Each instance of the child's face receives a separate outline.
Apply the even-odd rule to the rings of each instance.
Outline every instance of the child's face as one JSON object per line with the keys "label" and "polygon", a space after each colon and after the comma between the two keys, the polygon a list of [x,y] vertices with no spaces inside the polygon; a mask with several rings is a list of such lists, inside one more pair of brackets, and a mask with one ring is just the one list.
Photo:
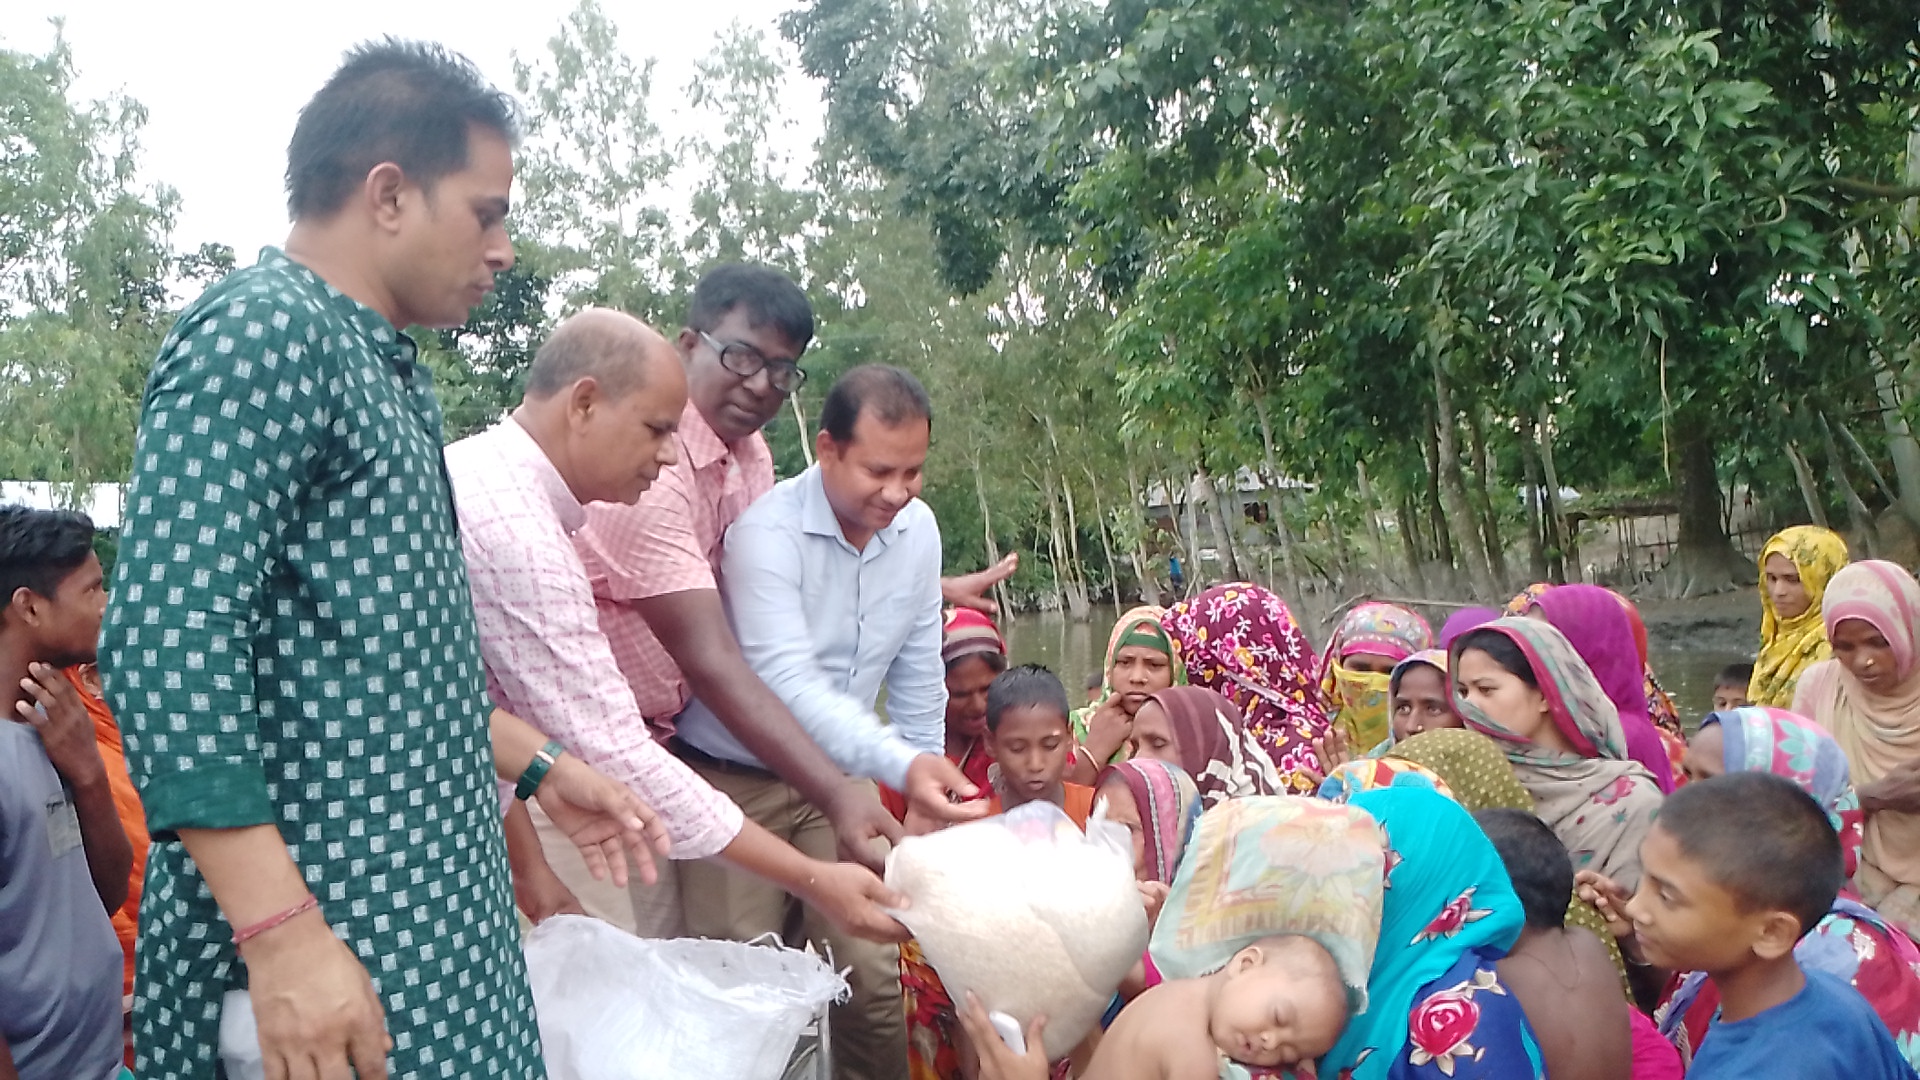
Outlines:
{"label": "child's face", "polygon": [[1747,686],[1717,685],[1714,690],[1712,701],[1712,711],[1718,712],[1729,711],[1747,706],[1749,703],[1746,697]]}
{"label": "child's face", "polygon": [[1134,756],[1158,760],[1173,764],[1180,765],[1178,748],[1168,715],[1158,702],[1150,700],[1143,704],[1134,715],[1132,738],[1134,745]]}
{"label": "child's face", "polygon": [[1173,679],[1170,656],[1149,646],[1129,645],[1118,649],[1108,675],[1109,684],[1120,696],[1120,706],[1128,715],[1134,715],[1150,695],[1173,686]]}
{"label": "child's face", "polygon": [[1783,555],[1776,553],[1768,556],[1763,565],[1763,575],[1767,592],[1777,617],[1784,619],[1792,619],[1805,613],[1811,606],[1811,598],[1794,563]]}
{"label": "child's face", "polygon": [[986,712],[987,692],[997,673],[983,656],[976,654],[958,658],[947,669],[945,678],[948,700],[945,717],[947,733],[964,738],[983,738],[986,734]]}
{"label": "child's face", "polygon": [[997,729],[988,735],[988,748],[998,764],[1010,798],[1022,803],[1044,798],[1061,785],[1068,760],[1071,737],[1067,717],[1052,707],[1044,705],[1011,706],[1001,713]]}
{"label": "child's face", "polygon": [[1541,692],[1507,670],[1488,653],[1471,647],[1460,654],[1456,683],[1461,697],[1479,708],[1496,723],[1516,737],[1528,740],[1544,748],[1564,752],[1572,752],[1572,746],[1554,724],[1548,702]]}
{"label": "child's face", "polygon": [[1218,1049],[1232,1059],[1247,1065],[1270,1068],[1292,1066],[1324,1056],[1338,1040],[1347,1022],[1346,993],[1331,957],[1320,946],[1303,938],[1295,944],[1277,949],[1260,944],[1241,951],[1226,965],[1225,977],[1209,1008],[1209,1033]]}
{"label": "child's face", "polygon": [[1717,722],[1703,727],[1692,737],[1682,763],[1683,770],[1689,781],[1699,781],[1721,775],[1725,772],[1724,753],[1724,735],[1721,724]]}
{"label": "child's face", "polygon": [[1654,966],[1681,971],[1699,970],[1711,973],[1737,969],[1752,957],[1754,944],[1760,939],[1766,914],[1742,911],[1734,896],[1709,877],[1697,862],[1684,854],[1677,841],[1657,824],[1648,831],[1641,845],[1643,876],[1637,892],[1626,905],[1625,914],[1631,919],[1645,959]]}
{"label": "child's face", "polygon": [[1116,774],[1108,778],[1098,789],[1097,797],[1105,802],[1108,821],[1127,827],[1131,835],[1136,880],[1150,880],[1145,863],[1145,845],[1143,823],[1137,802],[1123,778]]}
{"label": "child's face", "polygon": [[1427,730],[1464,727],[1463,722],[1453,713],[1445,675],[1427,663],[1416,663],[1408,666],[1401,674],[1398,686],[1390,698],[1392,731],[1397,742]]}
{"label": "child's face", "polygon": [[1835,625],[1831,638],[1833,656],[1868,690],[1875,693],[1889,693],[1898,686],[1900,680],[1891,646],[1883,634],[1870,623],[1860,619],[1842,619]]}

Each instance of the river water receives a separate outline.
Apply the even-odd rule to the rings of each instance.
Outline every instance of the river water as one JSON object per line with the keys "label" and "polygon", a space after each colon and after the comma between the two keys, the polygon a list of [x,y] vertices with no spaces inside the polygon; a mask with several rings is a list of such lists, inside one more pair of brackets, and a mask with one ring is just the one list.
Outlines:
{"label": "river water", "polygon": [[[1013,663],[1042,663],[1058,673],[1076,704],[1085,699],[1080,691],[1087,677],[1101,668],[1107,638],[1118,612],[1110,606],[1095,606],[1091,621],[1078,623],[1053,613],[1016,615],[1003,622]],[[1727,648],[1723,640],[1700,647],[1655,649],[1650,657],[1658,679],[1673,699],[1690,730],[1709,709],[1715,678],[1727,664],[1752,660],[1751,654]]]}

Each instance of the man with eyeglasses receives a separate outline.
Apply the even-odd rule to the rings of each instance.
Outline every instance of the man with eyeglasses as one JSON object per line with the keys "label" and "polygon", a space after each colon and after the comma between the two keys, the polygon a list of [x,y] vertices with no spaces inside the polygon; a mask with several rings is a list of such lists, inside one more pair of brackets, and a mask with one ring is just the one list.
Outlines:
{"label": "man with eyeglasses", "polygon": [[[789,829],[762,822],[814,858],[850,857],[878,868],[882,855],[875,839],[898,839],[899,826],[880,804],[868,777],[851,778],[834,763],[747,663],[727,619],[717,580],[724,533],[736,518],[775,484],[772,455],[761,432],[806,379],[798,361],[814,335],[813,311],[798,285],[764,265],[726,264],[706,273],[694,290],[687,321],[675,341],[686,367],[689,398],[676,435],[678,459],[633,506],[594,503],[574,540],[593,584],[602,626],[654,732],[698,769],[728,769],[791,788],[796,816]],[[556,873],[588,913],[645,936],[669,936],[684,931],[676,884],[664,868],[660,885],[617,890],[591,878],[564,838],[542,823],[542,846]],[[978,793],[941,753],[922,753],[909,765],[905,792],[917,808],[941,821],[979,818],[985,803],[955,804]],[[719,763],[673,738],[675,718],[696,699],[760,764]],[[863,1055],[860,1035],[848,1042],[836,1026],[836,1056],[857,1062]],[[897,1014],[898,978],[859,997],[890,997]],[[904,1038],[898,1021],[891,1031],[861,1032],[866,1038],[898,1043]]]}

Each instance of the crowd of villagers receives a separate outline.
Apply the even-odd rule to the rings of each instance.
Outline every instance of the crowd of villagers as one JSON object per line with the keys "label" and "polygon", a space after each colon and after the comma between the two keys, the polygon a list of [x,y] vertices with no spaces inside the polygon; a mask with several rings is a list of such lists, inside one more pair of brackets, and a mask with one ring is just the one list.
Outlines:
{"label": "crowd of villagers", "polygon": [[1647,632],[1634,602],[1599,585],[1536,585],[1498,606],[1455,609],[1437,634],[1418,612],[1387,602],[1354,606],[1318,649],[1280,596],[1255,584],[1219,584],[1168,607],[1138,606],[1113,625],[1104,662],[1062,731],[1029,725],[1021,711],[994,709],[995,688],[1020,675],[992,622],[971,610],[950,613],[946,630],[948,756],[1005,804],[1048,798],[1082,824],[1095,806],[1134,832],[1137,879],[1154,923],[1150,947],[1117,995],[1104,1027],[1063,1063],[1005,1050],[975,1002],[954,1002],[910,946],[904,971],[915,1079],[957,1076],[1301,1075],[1375,1077],[1911,1076],[1920,1052],[1920,583],[1889,561],[1850,561],[1845,540],[1827,529],[1800,525],[1772,537],[1759,559],[1762,631],[1755,661],[1723,670],[1692,733],[1650,664]]}

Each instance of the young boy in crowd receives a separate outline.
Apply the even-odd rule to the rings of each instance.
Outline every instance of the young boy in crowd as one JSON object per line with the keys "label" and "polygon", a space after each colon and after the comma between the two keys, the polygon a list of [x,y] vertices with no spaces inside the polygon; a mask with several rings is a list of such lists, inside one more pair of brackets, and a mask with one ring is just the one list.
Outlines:
{"label": "young boy in crowd", "polygon": [[1688,1080],[1738,1080],[1761,1076],[1793,1077],[1797,1080],[1913,1080],[1915,1075],[1877,1015],[1856,990],[1831,975],[1802,969],[1792,952],[1799,939],[1828,913],[1844,876],[1840,844],[1822,808],[1793,782],[1767,773],[1739,772],[1690,783],[1668,796],[1642,845],[1644,879],[1624,908],[1646,961],[1674,971],[1706,971],[1722,994],[1722,1010],[1694,1057]]}
{"label": "young boy in crowd", "polygon": [[1714,712],[1727,711],[1744,707],[1749,704],[1747,693],[1754,669],[1753,663],[1735,663],[1724,668],[1716,678],[1713,691],[1712,706]]}
{"label": "young boy in crowd", "polygon": [[0,710],[0,915],[0,1076],[40,1080],[111,1077],[122,1058],[122,955],[109,914],[126,901],[132,856],[87,709],[60,667],[93,662],[106,601],[101,564],[92,550],[93,526],[83,515],[0,506]]}
{"label": "young boy in crowd", "polygon": [[[1566,914],[1574,889],[1574,868],[1565,848],[1552,829],[1531,812],[1509,809],[1476,811],[1474,818],[1493,843],[1507,869],[1527,918],[1519,939],[1497,966],[1499,975],[1519,1001],[1539,1041],[1548,1076],[1556,1080],[1641,1080],[1656,1075],[1678,1077],[1681,1071],[1677,1054],[1666,1045],[1667,1072],[1635,1070],[1631,1015],[1618,974],[1603,943],[1588,930],[1566,926]],[[1653,1042],[1665,1046],[1649,1022]]]}
{"label": "young boy in crowd", "polygon": [[1063,780],[1075,745],[1069,718],[1070,709],[1065,687],[1054,673],[1040,665],[1020,665],[995,677],[987,692],[987,746],[995,764],[990,772],[991,796],[990,812],[996,814],[1033,801],[1045,800],[1060,806],[1070,819],[1084,827],[1092,809],[1093,789]]}
{"label": "young boy in crowd", "polygon": [[[1202,977],[1171,980],[1146,991],[1118,1015],[1082,1075],[1095,1080],[1175,1080],[1222,1075],[1228,1059],[1256,1069],[1288,1069],[1323,1056],[1334,1047],[1350,1018],[1348,996],[1332,954],[1309,937],[1289,935],[1265,938],[1236,953],[1221,970]],[[980,1053],[980,1080],[1038,1080],[1047,1075],[1047,1063],[1037,1053],[1015,1054],[999,1038],[977,998],[970,998],[959,1011],[959,1020]],[[1039,1019],[1025,1034],[1028,1047],[1038,1047],[1045,1022]]]}

